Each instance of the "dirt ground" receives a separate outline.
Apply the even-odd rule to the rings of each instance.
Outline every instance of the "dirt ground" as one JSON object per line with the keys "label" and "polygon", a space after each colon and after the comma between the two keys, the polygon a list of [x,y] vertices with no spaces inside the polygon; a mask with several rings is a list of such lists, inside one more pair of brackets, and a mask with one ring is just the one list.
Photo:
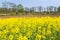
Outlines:
{"label": "dirt ground", "polygon": [[15,16],[9,15],[0,15],[0,18],[15,18],[26,17],[48,17],[46,16],[55,17],[59,17],[60,15],[13,15]]}

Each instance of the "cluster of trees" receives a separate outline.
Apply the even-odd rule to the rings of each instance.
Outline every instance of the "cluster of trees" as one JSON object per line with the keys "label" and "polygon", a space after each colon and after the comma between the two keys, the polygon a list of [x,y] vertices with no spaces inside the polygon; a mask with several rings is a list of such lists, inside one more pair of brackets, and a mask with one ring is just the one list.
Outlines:
{"label": "cluster of trees", "polygon": [[21,14],[21,13],[24,14],[22,13],[27,14],[59,14],[60,12],[60,6],[58,7],[51,6],[45,7],[40,6],[38,7],[30,7],[32,8],[25,7],[21,4],[16,5],[15,3],[7,2],[2,2],[2,4],[0,8],[0,13],[10,13]]}
{"label": "cluster of trees", "polygon": [[15,3],[7,2],[2,2],[2,4],[0,8],[0,13],[13,13],[20,12],[24,12],[24,7],[20,4],[16,5]]}

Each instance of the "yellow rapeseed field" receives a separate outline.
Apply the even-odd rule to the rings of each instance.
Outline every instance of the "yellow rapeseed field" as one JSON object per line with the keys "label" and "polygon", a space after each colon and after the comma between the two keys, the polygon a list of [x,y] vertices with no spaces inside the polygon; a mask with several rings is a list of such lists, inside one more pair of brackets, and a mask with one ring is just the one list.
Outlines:
{"label": "yellow rapeseed field", "polygon": [[51,17],[47,16],[49,17],[40,17],[42,18],[37,17],[33,17],[29,18],[25,17],[16,18],[12,18],[0,19],[0,40],[60,40],[60,17],[53,17],[55,18]]}

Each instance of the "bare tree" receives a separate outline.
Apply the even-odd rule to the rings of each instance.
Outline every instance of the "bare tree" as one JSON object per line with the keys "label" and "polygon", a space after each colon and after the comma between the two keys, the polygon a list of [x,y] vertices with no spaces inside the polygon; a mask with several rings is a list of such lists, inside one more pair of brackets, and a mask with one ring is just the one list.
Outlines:
{"label": "bare tree", "polygon": [[42,12],[43,7],[42,9],[41,5],[39,8],[38,6],[38,11],[41,12]]}
{"label": "bare tree", "polygon": [[9,2],[9,5],[13,12],[16,12],[16,7],[18,6],[14,3]]}
{"label": "bare tree", "polygon": [[49,6],[49,11],[50,13],[53,12],[54,7],[53,6]]}
{"label": "bare tree", "polygon": [[31,7],[30,10],[30,12],[35,12],[36,8],[35,10],[35,7]]}
{"label": "bare tree", "polygon": [[3,10],[2,11],[7,13],[7,10],[8,6],[7,2],[2,2],[2,6]]}
{"label": "bare tree", "polygon": [[57,12],[57,7],[54,7],[54,12]]}
{"label": "bare tree", "polygon": [[30,12],[30,8],[26,7],[25,8],[25,12],[28,13]]}
{"label": "bare tree", "polygon": [[16,4],[15,3],[7,2],[2,2],[2,8],[4,8],[4,10],[7,14],[8,11],[12,12],[10,11],[15,12],[16,12]]}

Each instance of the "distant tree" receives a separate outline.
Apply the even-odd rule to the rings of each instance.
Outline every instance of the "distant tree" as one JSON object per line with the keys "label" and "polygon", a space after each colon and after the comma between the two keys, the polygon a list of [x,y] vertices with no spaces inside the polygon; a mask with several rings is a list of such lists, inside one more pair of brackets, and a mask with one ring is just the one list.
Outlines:
{"label": "distant tree", "polygon": [[53,6],[49,6],[49,9],[50,13],[53,12],[54,7]]}
{"label": "distant tree", "polygon": [[31,10],[27,7],[25,7],[25,13],[29,13],[30,11]]}
{"label": "distant tree", "polygon": [[42,12],[46,12],[46,8],[44,7],[42,7]]}
{"label": "distant tree", "polygon": [[14,3],[9,2],[10,10],[11,8],[12,12],[16,12],[16,7],[18,6]]}
{"label": "distant tree", "polygon": [[46,7],[47,11],[48,13],[49,11],[49,7]]}
{"label": "distant tree", "polygon": [[17,6],[17,11],[21,13],[25,12],[24,11],[24,9],[23,5],[19,4]]}
{"label": "distant tree", "polygon": [[6,2],[2,2],[2,11],[6,13],[7,13],[8,3]]}
{"label": "distant tree", "polygon": [[42,6],[38,7],[38,11],[41,12],[42,12],[42,7],[40,7]]}
{"label": "distant tree", "polygon": [[2,7],[4,12],[5,10],[6,14],[8,12],[16,12],[16,4],[11,2],[2,2]]}
{"label": "distant tree", "polygon": [[35,7],[31,7],[30,10],[30,12],[35,12],[36,8],[35,10]]}
{"label": "distant tree", "polygon": [[56,15],[57,11],[57,7],[54,7],[54,12]]}
{"label": "distant tree", "polygon": [[47,14],[49,14],[49,7],[46,7],[47,11]]}
{"label": "distant tree", "polygon": [[47,9],[47,14],[49,14],[53,13],[54,7],[52,6],[48,6]]}
{"label": "distant tree", "polygon": [[60,14],[60,5],[57,9]]}

